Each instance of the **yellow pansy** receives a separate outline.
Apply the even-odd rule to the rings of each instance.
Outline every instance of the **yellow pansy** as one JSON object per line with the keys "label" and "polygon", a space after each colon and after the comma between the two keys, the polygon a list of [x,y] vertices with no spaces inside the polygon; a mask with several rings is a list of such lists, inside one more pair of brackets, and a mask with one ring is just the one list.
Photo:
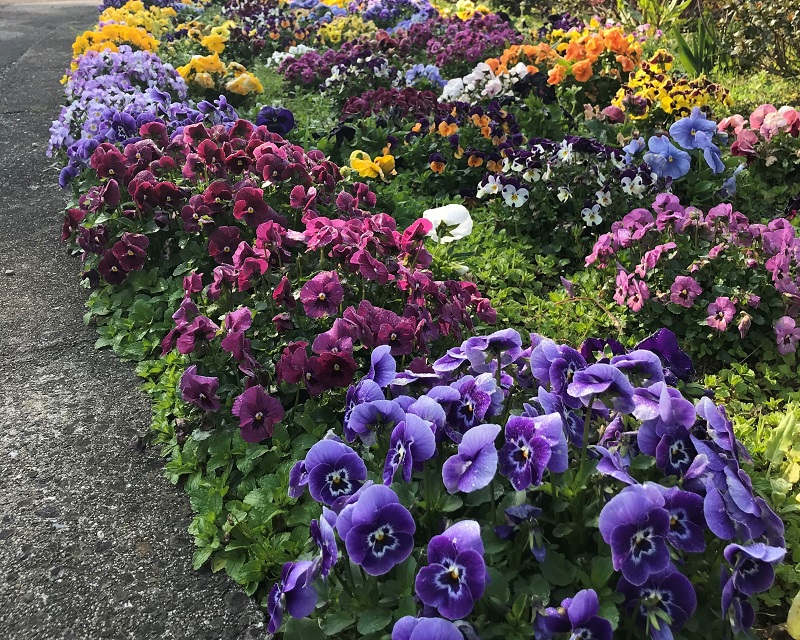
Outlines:
{"label": "yellow pansy", "polygon": [[376,158],[374,162],[369,155],[363,151],[356,150],[351,153],[349,161],[351,168],[364,178],[375,178],[379,177],[386,182],[386,174],[393,175],[395,172],[395,158],[389,154]]}
{"label": "yellow pansy", "polygon": [[234,78],[226,83],[225,88],[229,91],[241,95],[246,95],[250,93],[262,93],[264,89],[262,84],[256,76],[248,72],[245,72],[238,75]]}
{"label": "yellow pansy", "polygon": [[219,54],[224,51],[227,40],[220,35],[209,35],[202,38],[200,44],[213,53]]}

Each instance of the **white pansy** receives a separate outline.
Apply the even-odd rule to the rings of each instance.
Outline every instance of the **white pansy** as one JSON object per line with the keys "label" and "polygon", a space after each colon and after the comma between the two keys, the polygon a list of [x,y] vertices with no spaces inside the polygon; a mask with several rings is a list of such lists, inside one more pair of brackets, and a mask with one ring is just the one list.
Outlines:
{"label": "white pansy", "polygon": [[522,178],[527,182],[538,182],[542,176],[542,171],[538,168],[529,168],[523,173]]}
{"label": "white pansy", "polygon": [[[462,204],[450,204],[444,206],[424,211],[422,217],[432,223],[432,230],[426,235],[438,243],[449,243],[470,235],[473,228],[473,222],[469,212]],[[443,226],[447,228],[439,237],[439,232]]]}
{"label": "white pansy", "polygon": [[557,197],[562,203],[565,202],[571,198],[571,192],[567,187],[561,186],[558,188]]}
{"label": "white pansy", "polygon": [[573,153],[573,146],[564,140],[561,144],[558,151],[557,150],[556,156],[562,163],[568,164],[572,161]]}
{"label": "white pansy", "polygon": [[601,189],[596,192],[597,203],[601,206],[605,207],[609,206],[612,202],[612,200],[610,192]]}
{"label": "white pansy", "polygon": [[581,212],[584,221],[587,226],[594,226],[599,225],[602,221],[602,217],[600,214],[600,204],[596,204],[589,208],[584,208]]}
{"label": "white pansy", "polygon": [[502,193],[504,199],[507,205],[518,208],[524,205],[529,200],[529,191],[523,187],[518,189],[513,185],[509,184],[503,188]]}

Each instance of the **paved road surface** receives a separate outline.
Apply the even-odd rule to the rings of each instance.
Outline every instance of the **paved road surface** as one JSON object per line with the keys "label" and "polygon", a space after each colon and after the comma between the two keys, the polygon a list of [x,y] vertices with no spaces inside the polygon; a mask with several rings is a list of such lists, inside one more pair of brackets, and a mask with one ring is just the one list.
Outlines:
{"label": "paved road surface", "polygon": [[57,171],[45,156],[49,123],[57,114],[61,96],[59,80],[69,62],[71,40],[97,18],[96,4],[38,3],[14,4],[0,0],[0,640],[137,639],[163,638],[201,640],[265,637],[262,617],[252,602],[225,576],[191,571],[192,542],[185,530],[191,514],[186,497],[163,478],[157,453],[138,454],[128,446],[132,436],[147,429],[149,408],[130,366],[119,362],[112,354],[93,350],[94,330],[81,324],[86,291],[78,285],[78,264],[59,243],[63,197],[57,187]]}

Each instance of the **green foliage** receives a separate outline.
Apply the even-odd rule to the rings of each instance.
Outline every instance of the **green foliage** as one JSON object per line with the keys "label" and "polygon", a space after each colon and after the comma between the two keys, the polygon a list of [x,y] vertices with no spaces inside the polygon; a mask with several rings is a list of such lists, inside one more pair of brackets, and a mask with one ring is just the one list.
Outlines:
{"label": "green foliage", "polygon": [[714,24],[707,15],[701,15],[693,19],[693,28],[688,40],[684,37],[679,29],[675,28],[673,32],[676,41],[678,58],[691,77],[695,78],[705,75],[709,75],[719,63],[723,54],[718,35]]}
{"label": "green foliage", "polygon": [[669,32],[680,27],[683,21],[683,16],[694,0],[635,0],[631,3],[626,0],[617,0],[617,13],[623,23],[628,26],[634,26],[648,24],[665,32]]}

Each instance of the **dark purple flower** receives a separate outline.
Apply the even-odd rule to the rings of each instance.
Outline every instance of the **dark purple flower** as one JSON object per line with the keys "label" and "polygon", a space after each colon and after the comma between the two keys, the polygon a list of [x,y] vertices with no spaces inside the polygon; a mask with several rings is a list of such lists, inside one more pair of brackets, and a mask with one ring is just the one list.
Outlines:
{"label": "dark purple flower", "polygon": [[449,386],[458,393],[457,400],[450,400],[450,396],[457,398],[451,391],[435,390],[430,395],[439,401],[445,400],[447,415],[445,430],[447,434],[454,442],[459,443],[464,434],[487,418],[495,414],[503,397],[502,391],[498,388],[495,376],[489,373],[485,373],[475,377],[467,374]]}
{"label": "dark purple flower", "polygon": [[266,126],[269,131],[285,137],[294,127],[295,121],[292,112],[284,108],[276,108],[269,106],[265,106],[258,112],[255,122],[256,126]]}
{"label": "dark purple flower", "polygon": [[323,506],[322,513],[322,517],[318,519],[312,520],[310,527],[311,536],[313,541],[320,550],[320,556],[314,560],[314,569],[312,573],[320,575],[324,581],[328,576],[332,568],[338,560],[339,555],[334,531],[337,515],[332,511]]}
{"label": "dark purple flower", "polygon": [[625,374],[613,365],[597,363],[575,373],[572,381],[567,388],[567,393],[571,396],[579,399],[586,406],[591,401],[594,407],[596,403],[602,406],[610,408],[624,414],[631,413],[634,409],[633,395],[634,389]]}
{"label": "dark purple flower", "polygon": [[697,553],[704,551],[706,547],[704,532],[706,528],[705,518],[703,512],[703,497],[696,494],[673,487],[668,489],[662,488],[665,501],[664,508],[669,516],[669,531],[666,537],[668,542],[675,548],[683,551]]}
{"label": "dark purple flower", "polygon": [[657,573],[650,574],[641,585],[635,585],[622,576],[617,585],[617,590],[625,596],[625,604],[627,611],[636,612],[638,624],[649,627],[652,640],[669,640],[673,637],[672,632],[680,631],[687,619],[694,614],[697,603],[696,595],[691,582],[670,564],[665,569]]}
{"label": "dark purple flower", "polygon": [[672,331],[666,328],[662,328],[638,344],[635,349],[644,349],[656,353],[662,360],[665,370],[672,374],[675,378],[686,381],[694,374],[694,368],[690,357],[680,349],[676,336]]}
{"label": "dark purple flower", "polygon": [[494,443],[501,430],[500,425],[490,424],[485,424],[474,427],[467,432],[458,446],[458,453],[446,460],[442,468],[443,481],[448,492],[453,494],[459,491],[467,493],[473,492],[487,486],[495,476],[498,462],[498,455]]}
{"label": "dark purple flower", "polygon": [[232,264],[233,260],[233,255],[241,241],[240,232],[237,226],[219,226],[210,234],[208,242],[208,253],[214,259],[217,264]]}
{"label": "dark purple flower", "polygon": [[300,298],[307,316],[313,318],[318,318],[335,314],[344,297],[344,290],[341,285],[336,271],[320,272],[302,286],[300,293]]}
{"label": "dark purple flower", "polygon": [[306,387],[311,395],[316,396],[329,389],[348,387],[352,382],[358,365],[349,353],[339,352],[328,352],[316,357],[312,357],[308,359],[305,372],[305,381]]}
{"label": "dark purple flower", "polygon": [[537,615],[534,627],[536,631],[536,637],[545,640],[552,637],[556,634],[571,632],[570,638],[576,640],[612,640],[612,628],[610,622],[598,615],[600,607],[598,597],[595,591],[591,589],[584,589],[571,598],[563,600],[560,608],[547,608],[543,614]]}
{"label": "dark purple flower", "polygon": [[268,613],[269,617],[268,632],[272,634],[276,633],[281,626],[285,609],[293,618],[304,618],[313,612],[317,602],[317,593],[315,588],[308,584],[309,573],[312,568],[312,561],[299,561],[297,562],[287,562],[283,567],[280,580],[273,586],[268,595]]}
{"label": "dark purple flower", "polygon": [[650,575],[666,568],[670,560],[669,550],[666,543],[666,538],[669,532],[670,518],[664,507],[666,501],[656,485],[650,483],[643,485],[634,485],[626,487],[603,507],[599,519],[599,528],[604,541],[611,546],[614,569],[622,572],[626,580],[633,584],[642,585]]}
{"label": "dark purple flower", "polygon": [[757,593],[767,591],[771,586],[775,577],[774,566],[782,561],[786,553],[786,549],[770,546],[759,542],[744,546],[737,544],[729,544],[724,551],[724,557],[733,568],[733,573],[730,579],[735,590],[747,596],[751,596]]}
{"label": "dark purple flower", "polygon": [[180,382],[180,388],[183,400],[189,403],[193,404],[206,411],[216,411],[220,409],[220,401],[216,393],[219,386],[219,381],[217,377],[209,377],[197,375],[197,365],[192,365],[185,370]]}
{"label": "dark purple flower", "polygon": [[235,399],[232,408],[232,415],[239,417],[240,432],[243,439],[247,442],[256,443],[272,435],[275,424],[281,421],[285,415],[284,410],[279,400],[269,395],[262,386],[258,385],[249,388],[242,394]]}
{"label": "dark purple flower", "polygon": [[98,264],[97,269],[100,274],[105,280],[109,284],[115,285],[123,282],[127,276],[127,272],[122,266],[112,251],[106,251],[103,255]]}
{"label": "dark purple flower", "polygon": [[499,468],[501,473],[506,476],[517,491],[525,491],[530,485],[538,486],[541,482],[545,468],[557,473],[566,471],[568,464],[567,443],[561,416],[555,413],[537,417],[516,416],[509,418],[505,428],[505,443],[499,453]]}
{"label": "dark purple flower", "polygon": [[544,339],[531,351],[530,364],[532,374],[541,385],[549,388],[551,392],[557,394],[564,404],[573,409],[581,407],[581,400],[569,394],[568,386],[573,380],[576,372],[584,369],[587,365],[586,361],[578,351],[563,345],[558,345],[550,339]]}
{"label": "dark purple flower", "polygon": [[114,244],[111,250],[121,266],[127,271],[132,271],[141,269],[147,257],[146,250],[150,243],[149,239],[144,235],[125,232],[119,241]]}
{"label": "dark purple flower", "polygon": [[354,494],[367,476],[366,467],[362,459],[349,447],[343,443],[332,440],[322,440],[314,445],[307,453],[304,463],[305,471],[308,477],[308,484],[310,493],[315,500],[330,507],[337,498]]}
{"label": "dark purple flower", "polygon": [[462,346],[464,353],[470,361],[474,372],[483,373],[492,370],[492,364],[499,361],[501,368],[515,361],[519,356],[521,352],[522,339],[519,333],[512,329],[505,329],[494,332],[488,336],[478,336],[467,339]]}
{"label": "dark purple flower", "polygon": [[177,340],[177,347],[180,354],[188,354],[193,352],[199,339],[209,341],[215,337],[219,327],[206,316],[197,316],[191,322],[180,329],[180,335]]}
{"label": "dark purple flower", "polygon": [[402,563],[410,555],[414,545],[413,536],[416,529],[414,520],[409,512],[400,502],[396,494],[389,488],[382,485],[372,485],[360,495],[349,513],[350,527],[345,536],[345,544],[350,559],[363,568],[366,573],[373,576],[382,575],[398,564]]}
{"label": "dark purple flower", "polygon": [[398,469],[402,469],[402,478],[405,483],[410,482],[414,463],[424,461],[433,457],[436,451],[436,442],[431,423],[409,412],[404,418],[394,429],[391,436],[389,449],[383,471],[383,480],[385,485],[390,485]]}
{"label": "dark purple flower", "polygon": [[416,594],[425,605],[436,608],[441,616],[453,620],[464,618],[472,611],[475,602],[481,598],[485,590],[487,579],[487,570],[483,556],[484,550],[478,523],[470,519],[453,525],[440,535],[433,537],[428,544],[427,553],[428,565],[422,568],[417,575],[415,585]]}
{"label": "dark purple flower", "polygon": [[397,621],[392,630],[391,640],[463,640],[463,635],[452,622],[439,618],[415,618],[411,616],[405,616]]}
{"label": "dark purple flower", "polygon": [[249,349],[250,341],[245,337],[245,333],[252,325],[253,314],[249,308],[245,307],[229,313],[226,317],[224,323],[226,334],[220,344],[223,349],[231,353],[237,361],[242,361]]}

